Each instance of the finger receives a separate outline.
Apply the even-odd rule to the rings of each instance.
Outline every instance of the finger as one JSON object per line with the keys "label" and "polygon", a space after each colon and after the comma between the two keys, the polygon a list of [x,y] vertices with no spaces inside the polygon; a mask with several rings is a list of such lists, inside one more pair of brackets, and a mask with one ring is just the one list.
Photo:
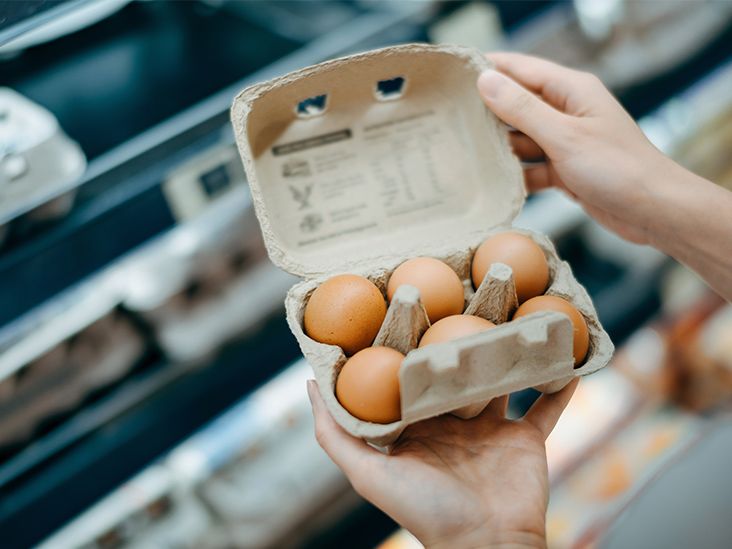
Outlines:
{"label": "finger", "polygon": [[539,163],[541,164],[524,165],[524,174],[527,190],[531,193],[537,192],[551,187],[558,186],[558,179],[556,173],[552,168],[550,163]]}
{"label": "finger", "polygon": [[544,438],[547,438],[556,425],[562,413],[568,404],[579,382],[579,378],[575,378],[568,385],[558,392],[551,394],[542,394],[526,413],[523,419],[524,421],[533,425],[542,432]]}
{"label": "finger", "polygon": [[508,407],[509,395],[504,395],[499,397],[493,398],[486,407],[486,411],[491,414],[503,418],[506,416],[507,407]]}
{"label": "finger", "polygon": [[[357,493],[382,510],[396,521],[408,527],[409,523],[404,513],[409,511],[405,506],[405,499],[412,494],[405,496],[394,482],[393,475],[388,472],[395,468],[387,466],[387,459],[393,465],[398,457],[385,455],[371,447],[362,440],[349,435],[335,422],[327,410],[317,385],[313,380],[308,380],[307,388],[314,414],[316,438],[321,446],[335,463],[341,468]],[[403,485],[409,489],[409,483],[404,481]]]}
{"label": "finger", "polygon": [[507,75],[528,89],[539,94],[553,106],[563,112],[574,115],[586,114],[588,105],[595,107],[602,104],[597,94],[585,93],[591,88],[597,87],[599,80],[593,78],[590,74],[568,68],[544,59],[519,53],[505,52],[494,52],[486,55],[496,66],[499,71]]}
{"label": "finger", "polygon": [[484,102],[490,110],[506,123],[530,137],[545,151],[551,154],[551,145],[561,138],[562,128],[567,127],[567,117],[540,99],[510,78],[494,70],[486,70],[480,76],[477,83],[479,92]]}
{"label": "finger", "polygon": [[538,92],[546,82],[554,78],[570,77],[577,71],[543,58],[516,52],[497,51],[485,53],[485,57],[494,63],[497,69],[520,82],[526,87]]}
{"label": "finger", "polygon": [[555,188],[559,189],[569,196],[572,200],[577,200],[577,196],[572,190],[568,189],[553,167],[551,160],[543,163],[527,164],[523,165],[524,171],[524,176],[527,189],[531,194],[549,188]]}
{"label": "finger", "polygon": [[315,420],[315,435],[319,444],[354,485],[358,484],[363,485],[365,480],[374,472],[386,457],[364,441],[348,434],[338,425],[327,410],[317,385],[313,380],[309,380],[307,384],[308,395],[310,399]]}
{"label": "finger", "polygon": [[544,151],[529,137],[522,133],[513,131],[509,133],[509,136],[514,153],[523,161],[529,162],[541,160],[545,157]]}

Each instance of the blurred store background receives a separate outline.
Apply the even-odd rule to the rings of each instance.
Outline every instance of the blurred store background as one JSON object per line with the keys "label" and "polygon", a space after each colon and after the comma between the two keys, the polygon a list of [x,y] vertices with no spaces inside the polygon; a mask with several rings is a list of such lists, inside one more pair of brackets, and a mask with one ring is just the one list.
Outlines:
{"label": "blurred store background", "polygon": [[[732,2],[583,0],[549,2],[367,1],[238,1],[132,2],[128,0],[28,0],[0,3],[0,543],[4,548],[231,547],[415,547],[417,543],[379,512],[358,498],[315,443],[304,384],[310,373],[284,320],[283,297],[295,279],[271,265],[264,250],[227,116],[233,95],[246,85],[342,54],[410,41],[445,42],[536,53],[599,74],[659,148],[699,173],[732,188]],[[590,294],[619,351],[610,367],[586,379],[548,444],[553,491],[547,524],[550,547],[719,547],[732,545],[732,406],[732,307],[713,295],[688,270],[651,249],[629,244],[603,230],[563,196],[547,192],[529,200],[517,224],[549,233]],[[537,395],[531,390],[513,396],[510,413],[520,414]]]}

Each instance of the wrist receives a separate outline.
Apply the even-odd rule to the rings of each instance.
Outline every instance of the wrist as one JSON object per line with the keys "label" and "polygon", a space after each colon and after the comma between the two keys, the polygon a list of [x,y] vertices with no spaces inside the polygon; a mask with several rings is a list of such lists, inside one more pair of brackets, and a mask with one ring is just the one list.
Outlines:
{"label": "wrist", "polygon": [[642,232],[644,241],[648,244],[667,253],[667,243],[674,238],[673,234],[677,228],[680,205],[683,201],[683,188],[688,179],[689,172],[669,158],[659,152],[653,159],[644,164],[644,176],[635,182],[636,194],[634,198],[635,207],[631,208],[633,218],[630,222]]}
{"label": "wrist", "polygon": [[690,224],[696,217],[705,213],[696,211],[696,201],[706,182],[670,159],[664,157],[665,165],[654,171],[652,177],[656,183],[648,186],[647,198],[646,231],[649,244],[671,256],[675,256],[678,247],[683,246],[686,238],[692,230]]}

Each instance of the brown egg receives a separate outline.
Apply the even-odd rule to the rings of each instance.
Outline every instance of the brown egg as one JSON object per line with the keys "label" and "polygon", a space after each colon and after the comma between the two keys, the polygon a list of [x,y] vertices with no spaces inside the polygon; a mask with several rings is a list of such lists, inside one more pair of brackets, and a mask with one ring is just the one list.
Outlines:
{"label": "brown egg", "polygon": [[496,325],[490,321],[474,315],[461,315],[463,314],[445,317],[429,327],[420,340],[419,347],[423,347],[430,344],[444,342],[480,332],[493,328]]}
{"label": "brown egg", "polygon": [[404,262],[392,273],[387,286],[387,296],[390,301],[398,287],[405,284],[416,287],[420,293],[420,297],[428,316],[430,323],[434,323],[444,317],[462,313],[464,305],[464,289],[461,280],[452,268],[437,259],[425,257],[419,257]]}
{"label": "brown egg", "polygon": [[512,268],[519,303],[544,293],[549,283],[549,271],[547,261],[543,250],[529,237],[514,232],[507,232],[493,236],[482,243],[474,254],[472,266],[472,280],[476,290],[493,263],[503,263]]}
{"label": "brown egg", "polygon": [[378,346],[364,349],[352,356],[344,365],[336,381],[336,396],[341,405],[352,415],[362,420],[377,423],[389,423],[399,420],[401,416],[399,379],[398,373],[405,355],[391,348]]}
{"label": "brown egg", "polygon": [[559,297],[545,295],[532,298],[521,305],[514,314],[513,320],[540,311],[555,311],[566,314],[570,319],[574,328],[573,353],[576,367],[585,359],[589,346],[589,335],[587,325],[583,316],[574,306],[564,299]]}
{"label": "brown egg", "polygon": [[380,290],[369,280],[361,276],[346,274],[332,277],[319,286],[310,296],[304,312],[304,330],[307,335],[318,342],[340,346],[348,357],[363,349],[370,346],[377,334],[386,315],[386,303]]}

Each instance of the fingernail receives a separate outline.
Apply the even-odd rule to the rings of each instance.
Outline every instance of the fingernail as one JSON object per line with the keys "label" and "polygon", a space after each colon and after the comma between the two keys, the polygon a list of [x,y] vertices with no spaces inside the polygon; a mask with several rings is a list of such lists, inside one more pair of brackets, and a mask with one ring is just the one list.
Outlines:
{"label": "fingernail", "polygon": [[311,379],[306,381],[306,385],[308,396],[312,406],[313,403],[313,392],[315,389],[315,381]]}
{"label": "fingernail", "polygon": [[497,71],[489,69],[481,73],[478,79],[477,84],[479,90],[482,96],[489,98],[495,98],[506,83],[506,77]]}

